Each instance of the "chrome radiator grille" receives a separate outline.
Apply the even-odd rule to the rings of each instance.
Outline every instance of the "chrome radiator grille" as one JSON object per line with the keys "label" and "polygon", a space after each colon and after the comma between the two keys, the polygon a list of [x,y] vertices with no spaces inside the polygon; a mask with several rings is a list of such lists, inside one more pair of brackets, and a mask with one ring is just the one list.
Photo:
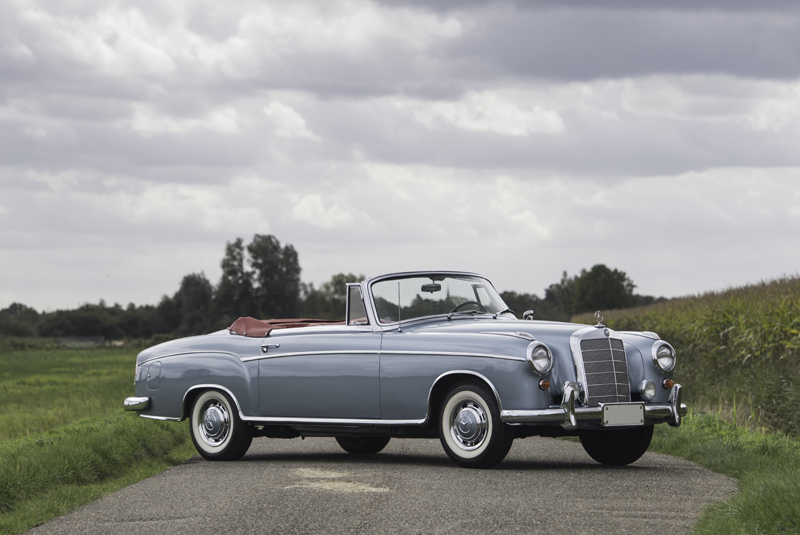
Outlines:
{"label": "chrome radiator grille", "polygon": [[580,342],[580,346],[587,380],[588,398],[588,404],[593,405],[601,403],[627,402],[631,401],[627,366],[624,348],[622,340],[611,338],[601,338],[599,339],[585,339]]}

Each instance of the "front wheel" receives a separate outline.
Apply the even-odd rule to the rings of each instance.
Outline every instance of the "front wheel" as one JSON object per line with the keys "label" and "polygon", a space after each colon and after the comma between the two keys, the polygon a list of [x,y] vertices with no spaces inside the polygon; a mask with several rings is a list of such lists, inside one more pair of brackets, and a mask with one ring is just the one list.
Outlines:
{"label": "front wheel", "polygon": [[337,443],[347,452],[351,454],[374,454],[383,450],[390,441],[390,437],[336,437]]}
{"label": "front wheel", "polygon": [[228,395],[222,392],[214,390],[209,390],[202,393],[194,403],[190,420],[192,440],[199,454],[207,460],[228,461],[238,460],[246,453],[252,441],[253,435],[253,429],[241,420],[234,404]]}
{"label": "front wheel", "polygon": [[439,435],[442,446],[449,457],[458,465],[468,468],[490,468],[502,461],[509,451],[513,441],[513,435],[510,429],[501,421],[498,407],[491,392],[485,386],[472,382],[462,382],[452,387],[445,396],[439,415]]}
{"label": "front wheel", "polygon": [[652,439],[654,426],[648,426],[620,429],[592,430],[581,430],[579,434],[581,443],[587,453],[596,461],[602,464],[620,466],[630,464],[636,461],[646,452]]}

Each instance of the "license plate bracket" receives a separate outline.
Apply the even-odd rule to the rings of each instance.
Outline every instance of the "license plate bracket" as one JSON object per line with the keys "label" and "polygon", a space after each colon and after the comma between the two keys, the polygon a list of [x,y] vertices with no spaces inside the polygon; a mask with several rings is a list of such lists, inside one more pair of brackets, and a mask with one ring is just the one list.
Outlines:
{"label": "license plate bracket", "polygon": [[644,420],[645,412],[643,403],[630,403],[628,404],[607,404],[602,406],[602,424],[604,427],[627,426],[637,426],[644,425]]}

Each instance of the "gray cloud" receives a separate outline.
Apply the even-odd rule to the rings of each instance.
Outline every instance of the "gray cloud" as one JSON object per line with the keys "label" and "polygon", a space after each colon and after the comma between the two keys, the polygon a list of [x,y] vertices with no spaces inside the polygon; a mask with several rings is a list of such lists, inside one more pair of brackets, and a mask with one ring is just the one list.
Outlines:
{"label": "gray cloud", "polygon": [[267,232],[298,247],[306,280],[320,283],[339,271],[369,273],[430,267],[484,271],[503,289],[538,292],[561,276],[602,261],[628,272],[646,293],[677,295],[789,273],[800,259],[793,244],[800,226],[797,179],[800,106],[798,7],[781,2],[573,2],[568,9],[555,2],[345,3],[81,2],[20,1],[0,4],[0,266],[0,307],[17,300],[42,308],[73,306],[86,300],[152,302],[175,291],[182,275],[200,270],[216,281],[225,241]]}

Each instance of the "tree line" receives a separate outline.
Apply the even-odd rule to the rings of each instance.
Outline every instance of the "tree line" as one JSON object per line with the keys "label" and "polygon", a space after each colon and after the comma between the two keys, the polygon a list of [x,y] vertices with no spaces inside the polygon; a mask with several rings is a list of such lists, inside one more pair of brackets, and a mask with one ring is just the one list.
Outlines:
{"label": "tree line", "polygon": [[[363,275],[339,273],[316,289],[312,283],[302,283],[298,254],[291,244],[282,245],[275,236],[257,234],[247,246],[240,237],[226,244],[221,264],[223,274],[215,286],[202,272],[185,275],[173,296],[164,295],[157,305],[108,305],[102,300],[96,304],[85,304],[75,309],[40,313],[24,304],[14,303],[0,311],[0,336],[31,337],[101,336],[111,339],[135,338],[148,339],[159,335],[182,336],[207,333],[230,326],[238,317],[277,318],[309,317],[327,319],[345,319],[345,283],[363,280]],[[605,310],[650,304],[656,298],[634,294],[635,285],[624,272],[600,264],[571,277],[565,271],[560,282],[548,286],[542,299],[535,294],[504,292],[500,295],[518,317],[529,308],[535,310],[535,318],[568,321],[572,315],[599,309]]]}

